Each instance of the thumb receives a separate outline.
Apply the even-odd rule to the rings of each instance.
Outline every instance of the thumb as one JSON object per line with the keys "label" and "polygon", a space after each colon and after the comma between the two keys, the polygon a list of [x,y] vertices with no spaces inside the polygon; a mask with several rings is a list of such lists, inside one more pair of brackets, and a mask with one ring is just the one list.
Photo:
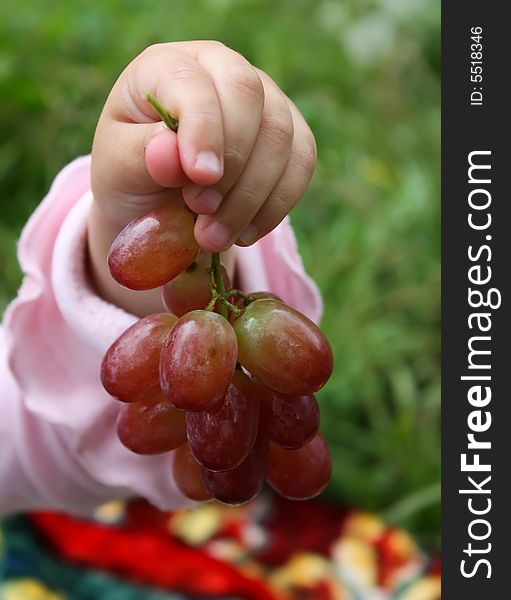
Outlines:
{"label": "thumb", "polygon": [[162,187],[168,187],[173,188],[182,187],[190,181],[186,176],[180,162],[176,133],[165,128],[151,137],[145,148],[145,164],[147,171],[154,182]]}
{"label": "thumb", "polygon": [[96,202],[100,204],[116,202],[120,209],[125,203],[130,206],[137,205],[144,210],[149,210],[165,196],[166,188],[181,187],[189,182],[180,164],[176,134],[164,127],[162,123],[132,123],[115,120],[103,114],[97,126],[92,153],[92,188]]}

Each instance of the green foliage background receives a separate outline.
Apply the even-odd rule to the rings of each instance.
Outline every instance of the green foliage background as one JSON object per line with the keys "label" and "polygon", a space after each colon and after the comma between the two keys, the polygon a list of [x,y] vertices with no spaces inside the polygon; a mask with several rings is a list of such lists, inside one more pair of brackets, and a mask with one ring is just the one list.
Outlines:
{"label": "green foliage background", "polygon": [[315,132],[320,156],[317,172],[305,198],[292,215],[305,265],[320,286],[326,302],[323,326],[334,346],[337,367],[331,381],[320,394],[324,430],[333,448],[335,471],[329,494],[345,502],[381,512],[385,517],[418,533],[426,544],[437,544],[439,527],[439,6],[434,0],[200,0],[119,0],[54,2],[2,0],[0,12],[0,311],[15,293],[21,277],[15,260],[15,242],[22,226],[44,194],[57,171],[75,156],[88,153],[97,118],[113,81],[128,62],[152,42],[192,39],[218,39],[238,50],[271,75],[296,102]]}

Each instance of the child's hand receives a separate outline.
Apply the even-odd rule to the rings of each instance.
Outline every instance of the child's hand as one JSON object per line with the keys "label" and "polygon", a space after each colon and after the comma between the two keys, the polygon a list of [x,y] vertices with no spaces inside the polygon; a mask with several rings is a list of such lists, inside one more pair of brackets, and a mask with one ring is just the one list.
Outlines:
{"label": "child's hand", "polygon": [[[122,227],[135,217],[160,204],[173,195],[182,195],[190,208],[199,215],[195,228],[196,241],[207,251],[224,251],[234,243],[249,245],[276,227],[303,195],[314,170],[316,154],[315,143],[311,131],[294,105],[267,75],[253,67],[239,54],[217,42],[200,41],[160,44],[149,47],[124,70],[110,93],[97,127],[92,154],[92,187],[95,200],[89,227],[89,243],[93,269],[100,291],[111,300],[123,305],[123,299],[108,280],[111,276],[104,272],[109,245]],[[164,127],[160,118],[146,100],[146,92],[151,92],[180,123],[177,134]]]}

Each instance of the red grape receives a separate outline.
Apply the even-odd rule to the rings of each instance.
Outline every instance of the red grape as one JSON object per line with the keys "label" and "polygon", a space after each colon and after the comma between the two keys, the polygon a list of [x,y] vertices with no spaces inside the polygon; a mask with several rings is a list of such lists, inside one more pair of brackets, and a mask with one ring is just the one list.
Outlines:
{"label": "red grape", "polygon": [[262,489],[267,471],[268,451],[268,443],[265,437],[259,433],[253,448],[247,457],[239,466],[232,470],[223,472],[212,472],[202,467],[201,469],[206,487],[215,498],[227,504],[240,504],[248,501],[257,495]]}
{"label": "red grape", "polygon": [[105,354],[101,366],[101,381],[106,391],[114,397],[125,402],[140,401],[160,389],[159,376],[159,368],[161,348],[166,337],[171,329],[177,321],[177,317],[168,313],[156,313],[143,318],[138,321],[124,332],[110,347]]}
{"label": "red grape", "polygon": [[239,360],[244,367],[269,387],[284,394],[310,394],[320,389],[330,377],[333,367],[333,354],[327,339],[318,327],[307,317],[281,302],[271,299],[261,299],[251,303],[233,324],[238,340]]}
{"label": "red grape", "polygon": [[258,382],[258,387],[261,411],[261,425],[270,441],[284,448],[293,449],[300,448],[314,437],[318,430],[320,422],[320,415],[318,403],[313,395],[284,395],[274,391]]}
{"label": "red grape", "polygon": [[199,310],[188,313],[180,318],[165,341],[161,354],[160,371],[160,384],[172,405],[177,408],[195,411],[215,411],[221,408],[236,366],[237,354],[237,341],[232,327],[226,319],[220,315],[209,311]]}
{"label": "red grape", "polygon": [[318,433],[311,441],[300,449],[290,450],[281,448],[274,444],[270,443],[269,453],[268,474],[267,479],[271,486],[283,497],[294,500],[305,500],[316,496],[322,492],[328,484],[331,476],[332,463],[328,447],[322,435]]}
{"label": "red grape", "polygon": [[246,458],[254,444],[258,428],[259,412],[259,405],[257,392],[249,377],[240,370],[236,370],[227,392],[225,402],[221,410],[215,413],[199,412],[188,412],[186,416],[186,427],[188,440],[192,451],[199,463],[209,470],[216,471],[223,471],[235,468]]}
{"label": "red grape", "polygon": [[117,425],[117,431],[120,441],[129,449],[138,454],[158,454],[175,449],[186,441],[185,413],[170,406],[170,405],[161,392],[142,402],[130,403],[122,406],[118,416]]}
{"label": "red grape", "polygon": [[174,451],[173,457],[172,470],[175,483],[180,492],[190,499],[198,501],[204,501],[212,498],[211,493],[206,489],[201,472],[200,467],[190,450],[189,445],[185,443]]}
{"label": "red grape", "polygon": [[[210,283],[211,255],[201,252],[193,263],[188,268],[166,284],[162,289],[162,299],[165,306],[169,311],[179,317],[193,310],[205,308],[211,300]],[[231,289],[231,282],[223,265],[221,268],[225,290]]]}
{"label": "red grape", "polygon": [[111,274],[118,283],[132,290],[145,290],[159,287],[174,278],[191,264],[199,251],[199,247],[194,237],[194,219],[192,213],[180,203],[173,202],[154,209],[135,219],[124,228],[113,242],[108,257],[108,263]]}

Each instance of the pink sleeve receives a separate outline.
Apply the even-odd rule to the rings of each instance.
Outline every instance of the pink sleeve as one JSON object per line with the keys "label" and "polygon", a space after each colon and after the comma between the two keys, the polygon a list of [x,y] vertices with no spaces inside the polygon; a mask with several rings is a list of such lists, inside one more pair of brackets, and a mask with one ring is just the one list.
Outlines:
{"label": "pink sleeve", "polygon": [[[83,157],[68,165],[57,177],[49,193],[28,222],[19,241],[18,255],[25,277],[17,297],[7,309],[0,335],[0,514],[47,507],[85,514],[109,499],[142,496],[163,510],[181,507],[188,503],[176,489],[170,473],[170,455],[138,456],[123,448],[115,434],[115,421],[119,405],[104,392],[99,381],[99,365],[105,350],[136,318],[97,296],[88,281],[86,269],[86,224],[91,198],[89,187],[90,158]],[[291,228],[286,221],[252,248],[238,250],[237,262],[242,286],[249,292],[267,288],[317,321],[321,312],[321,301],[317,288],[304,272]]]}

